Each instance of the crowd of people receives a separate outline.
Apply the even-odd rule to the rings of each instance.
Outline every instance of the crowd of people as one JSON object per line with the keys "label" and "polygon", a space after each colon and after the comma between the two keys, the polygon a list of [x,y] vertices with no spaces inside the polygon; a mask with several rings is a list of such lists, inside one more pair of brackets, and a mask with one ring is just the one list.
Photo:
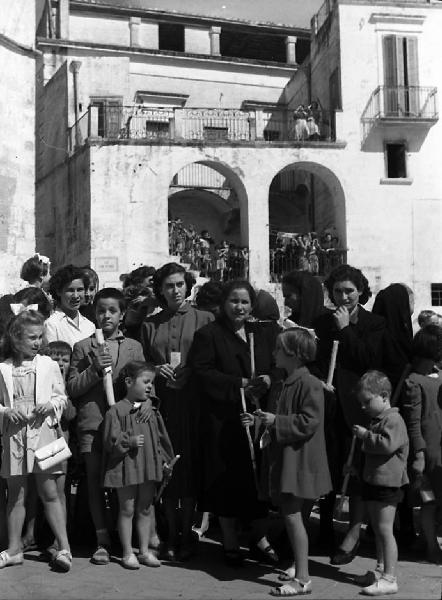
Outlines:
{"label": "crowd of people", "polygon": [[336,267],[346,262],[346,249],[340,247],[339,238],[328,230],[320,237],[315,231],[303,234],[297,234],[278,232],[272,236],[270,255],[271,271],[273,281],[280,282],[284,274],[293,270],[307,271],[315,275],[326,276]]}
{"label": "crowd of people", "polygon": [[[0,425],[2,449],[0,475],[0,518],[6,522],[8,535],[0,555],[0,568],[23,564],[26,552],[39,546],[37,535],[44,521],[51,537],[46,551],[52,568],[64,573],[73,567],[71,540],[73,530],[84,531],[87,517],[93,532],[91,563],[106,566],[115,550],[113,532],[117,530],[122,567],[131,570],[191,560],[199,548],[194,532],[197,513],[218,518],[224,562],[233,568],[244,565],[238,527],[247,523],[251,555],[274,566],[280,565],[281,546],[269,536],[269,513],[278,511],[285,525],[289,564],[270,593],[279,597],[309,594],[313,589],[309,569],[308,519],[316,501],[320,512],[320,538],[336,567],[350,563],[358,553],[362,526],[368,519],[375,539],[374,569],[353,578],[365,596],[397,593],[397,543],[418,543],[427,560],[441,565],[442,553],[437,540],[438,509],[442,500],[442,317],[429,310],[419,314],[420,330],[412,336],[413,291],[403,283],[393,283],[378,293],[371,312],[363,308],[372,294],[367,280],[359,269],[343,264],[333,269],[323,283],[335,309],[324,308],[324,289],[319,279],[304,269],[284,274],[281,287],[290,316],[281,319],[276,301],[266,290],[255,290],[246,279],[206,282],[190,302],[194,276],[179,263],[168,263],[159,268],[141,267],[122,277],[122,288],[99,288],[98,275],[90,268],[67,265],[50,274],[50,260],[37,254],[24,264],[21,275],[30,286],[1,299]],[[337,540],[333,510],[344,478],[348,480],[349,524],[344,538]],[[85,482],[87,511],[72,513],[65,495],[75,477]],[[415,531],[412,509],[420,506],[420,526]]]}
{"label": "crowd of people", "polygon": [[217,246],[208,230],[202,230],[199,235],[192,224],[185,226],[180,218],[172,218],[169,222],[169,251],[171,255],[180,257],[181,262],[190,265],[190,269],[199,272],[202,277],[207,277],[219,281],[225,281],[235,278],[248,278],[248,248],[238,246],[227,240],[222,240]]}

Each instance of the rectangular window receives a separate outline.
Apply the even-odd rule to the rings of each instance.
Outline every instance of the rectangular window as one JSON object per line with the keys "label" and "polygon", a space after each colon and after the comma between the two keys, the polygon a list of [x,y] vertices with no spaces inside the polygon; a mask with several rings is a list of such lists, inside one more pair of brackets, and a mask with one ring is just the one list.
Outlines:
{"label": "rectangular window", "polygon": [[390,179],[399,178],[407,178],[406,165],[406,151],[405,144],[401,143],[387,143],[385,147],[387,177]]}
{"label": "rectangular window", "polygon": [[146,135],[148,139],[161,139],[168,138],[170,133],[169,128],[169,122],[152,121],[146,120]]}
{"label": "rectangular window", "polygon": [[159,23],[158,36],[159,34],[159,50],[167,50],[179,52],[185,52],[185,33],[183,25],[171,23]]}
{"label": "rectangular window", "polygon": [[416,115],[419,111],[419,104],[418,87],[419,83],[418,70],[417,37],[408,37],[393,35],[383,36],[384,89],[384,109],[386,115],[399,117]]}
{"label": "rectangular window", "polygon": [[431,302],[432,306],[442,306],[442,283],[432,283],[431,286]]}
{"label": "rectangular window", "polygon": [[264,140],[270,142],[274,141],[278,141],[280,138],[280,131],[269,129],[265,129],[264,132]]}
{"label": "rectangular window", "polygon": [[98,107],[98,136],[105,138],[117,138],[119,137],[122,125],[122,98],[91,98],[90,105],[93,107]]}

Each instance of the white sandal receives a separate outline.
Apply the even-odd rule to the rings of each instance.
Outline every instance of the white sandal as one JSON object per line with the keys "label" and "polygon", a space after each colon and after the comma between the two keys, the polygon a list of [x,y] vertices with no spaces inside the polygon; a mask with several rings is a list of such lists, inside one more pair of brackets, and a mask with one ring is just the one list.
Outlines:
{"label": "white sandal", "polygon": [[53,566],[58,568],[60,571],[67,572],[69,571],[72,565],[72,555],[70,551],[64,549],[57,552],[52,562]]}
{"label": "white sandal", "polygon": [[23,552],[16,553],[18,554],[11,555],[5,550],[0,553],[0,569],[10,566],[19,565],[23,564]]}

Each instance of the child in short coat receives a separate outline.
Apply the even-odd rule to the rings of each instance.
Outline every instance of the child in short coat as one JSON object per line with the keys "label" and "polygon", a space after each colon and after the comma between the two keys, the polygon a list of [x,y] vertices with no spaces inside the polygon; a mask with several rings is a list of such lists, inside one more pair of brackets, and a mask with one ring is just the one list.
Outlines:
{"label": "child in short coat", "polygon": [[402,497],[401,487],[408,483],[407,462],[409,441],[405,424],[397,408],[391,408],[390,401],[392,386],[386,375],[374,370],[364,374],[358,382],[357,395],[362,408],[371,419],[368,429],[357,424],[353,426],[353,434],[362,441],[362,449],[365,458],[362,476],[362,498],[366,503],[370,521],[375,535],[377,564],[375,570],[354,579],[363,587],[361,591],[363,595],[376,596],[398,592],[396,573],[398,551],[393,532],[393,527],[397,505]]}
{"label": "child in short coat", "polygon": [[330,492],[332,488],[325,446],[324,427],[324,400],[322,383],[308,371],[305,365],[314,360],[316,353],[316,342],[313,334],[304,328],[294,327],[280,333],[277,339],[274,355],[277,367],[285,370],[287,374],[278,402],[276,414],[259,410],[254,412],[271,433],[270,455],[270,494],[275,504],[280,504],[294,556],[294,560],[290,567],[279,576],[279,580],[290,582],[271,590],[270,594],[274,596],[291,596],[311,593],[312,587],[308,569],[308,538],[304,523],[304,516],[310,514],[314,501],[321,496]]}
{"label": "child in short coat", "polygon": [[[153,405],[151,395],[155,373],[155,366],[143,362],[131,361],[122,370],[120,375],[124,380],[126,388],[125,397],[109,409],[105,416],[104,431],[104,487],[116,488],[118,494],[120,510],[118,520],[118,529],[123,550],[122,565],[128,569],[138,569],[141,564],[153,567],[160,566],[160,562],[149,549],[151,522],[151,508],[157,487],[162,481],[165,475],[170,475],[168,464],[173,457],[173,449],[161,415]],[[137,559],[132,547],[132,522],[135,513],[140,551]],[[145,422],[140,421],[140,406],[143,402],[150,412],[149,419]]]}

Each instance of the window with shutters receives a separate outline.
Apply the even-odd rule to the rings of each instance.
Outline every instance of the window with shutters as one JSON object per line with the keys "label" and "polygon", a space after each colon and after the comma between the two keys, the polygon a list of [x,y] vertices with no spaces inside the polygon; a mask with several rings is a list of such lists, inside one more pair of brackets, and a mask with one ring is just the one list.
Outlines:
{"label": "window with shutters", "polygon": [[386,174],[388,179],[392,179],[407,178],[406,152],[406,147],[404,143],[398,143],[385,143],[385,150]]}
{"label": "window with shutters", "polygon": [[94,97],[90,99],[90,106],[98,108],[98,136],[105,138],[118,138],[122,127],[122,98],[118,97]]}
{"label": "window with shutters", "polygon": [[383,39],[384,88],[384,108],[386,116],[409,117],[419,115],[419,96],[418,57],[417,46],[418,38],[414,36],[386,35]]}

